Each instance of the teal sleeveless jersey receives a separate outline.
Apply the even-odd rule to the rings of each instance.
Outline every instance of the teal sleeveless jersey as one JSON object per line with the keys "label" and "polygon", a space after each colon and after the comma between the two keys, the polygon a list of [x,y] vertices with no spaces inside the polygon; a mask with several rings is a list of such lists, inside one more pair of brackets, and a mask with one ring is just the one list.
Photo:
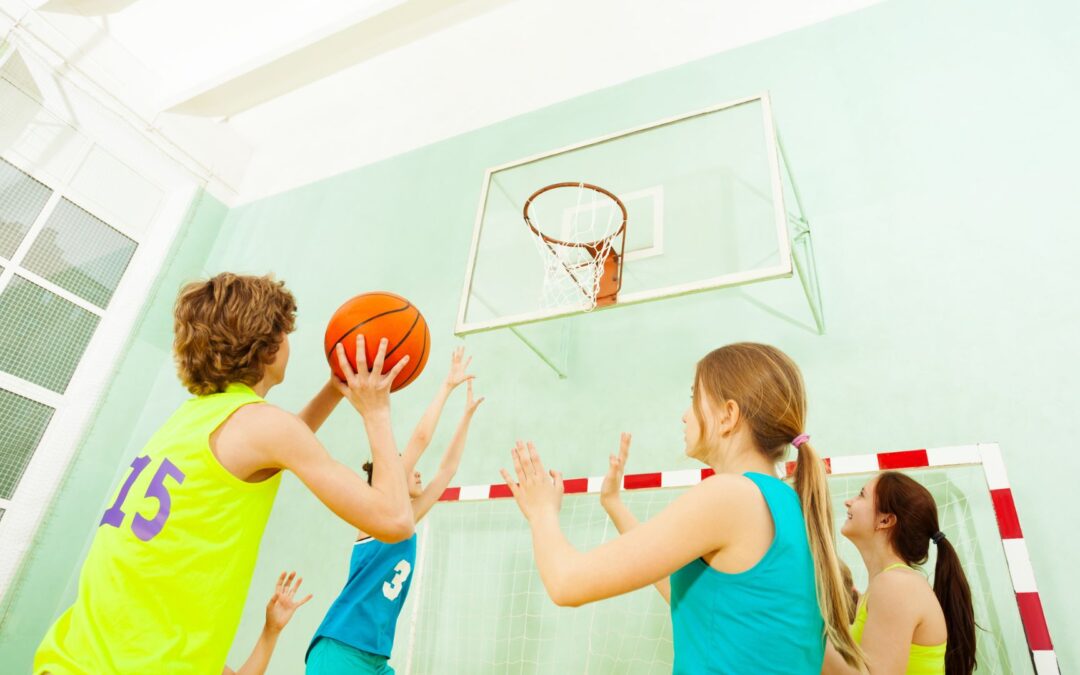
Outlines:
{"label": "teal sleeveless jersey", "polygon": [[679,675],[706,673],[803,674],[816,675],[821,672],[824,653],[824,624],[816,597],[814,567],[799,499],[794,490],[777,478],[757,473],[745,473],[763,494],[771,513],[775,530],[773,542],[761,560],[749,570],[735,574],[720,573],[699,557],[671,575],[670,605],[674,640],[674,674]]}
{"label": "teal sleeveless jersey", "polygon": [[415,533],[411,538],[391,545],[368,537],[354,543],[350,561],[349,575],[344,588],[331,606],[316,632],[308,649],[309,656],[319,639],[330,638],[356,649],[387,658],[391,655],[398,618],[408,594],[417,552],[417,538]]}

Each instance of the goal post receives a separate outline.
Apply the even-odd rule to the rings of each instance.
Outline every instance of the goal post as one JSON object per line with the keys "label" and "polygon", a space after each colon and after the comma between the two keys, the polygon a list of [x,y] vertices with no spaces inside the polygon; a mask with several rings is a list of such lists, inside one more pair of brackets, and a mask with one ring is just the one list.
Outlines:
{"label": "goal post", "polygon": [[[449,672],[490,673],[671,673],[672,641],[668,607],[652,587],[578,608],[558,608],[547,596],[533,562],[530,532],[504,484],[448,488],[421,528],[417,575],[399,627],[394,662],[404,675]],[[958,552],[971,585],[976,614],[979,673],[1059,673],[1057,663],[999,446],[979,444],[839,457],[825,459],[838,532],[845,514],[844,500],[854,495],[873,472],[891,469],[903,471],[928,488],[938,503],[940,525]],[[578,549],[591,549],[617,534],[598,501],[602,477],[568,479],[560,518],[563,530]],[[687,469],[625,475],[623,486],[625,503],[642,521],[654,516],[676,497],[712,474],[711,469]],[[853,570],[858,588],[865,588],[865,573],[856,549],[838,534],[840,555]],[[778,476],[791,477],[794,462],[777,465]],[[923,569],[932,581],[935,552]]]}

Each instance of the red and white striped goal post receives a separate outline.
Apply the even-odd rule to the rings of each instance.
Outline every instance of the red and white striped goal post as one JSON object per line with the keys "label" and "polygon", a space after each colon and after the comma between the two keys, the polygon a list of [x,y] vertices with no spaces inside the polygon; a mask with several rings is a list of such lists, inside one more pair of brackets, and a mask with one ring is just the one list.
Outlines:
{"label": "red and white striped goal post", "polygon": [[[827,458],[823,460],[830,475],[848,475],[869,474],[886,470],[904,470],[968,466],[978,466],[982,468],[993,506],[1012,585],[1035,671],[1039,675],[1056,675],[1060,672],[1015,504],[998,444],[975,444],[969,445],[897,451]],[[705,468],[666,471],[624,475],[623,490],[688,487],[699,483],[713,474],[713,469]],[[449,487],[439,501],[462,502],[501,499],[513,497],[504,482],[497,484]],[[604,476],[564,479],[565,494],[599,493]],[[777,476],[792,477],[796,462],[789,461],[777,464]]]}

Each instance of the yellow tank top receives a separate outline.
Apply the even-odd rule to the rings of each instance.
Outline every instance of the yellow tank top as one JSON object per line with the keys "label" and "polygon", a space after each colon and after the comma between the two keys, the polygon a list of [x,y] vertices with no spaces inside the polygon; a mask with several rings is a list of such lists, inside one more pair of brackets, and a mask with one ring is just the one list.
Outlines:
{"label": "yellow tank top", "polygon": [[[908,664],[905,675],[945,675],[945,658],[947,642],[932,646],[919,645],[912,643],[910,647]],[[849,629],[856,643],[860,644],[867,618],[868,593],[863,595],[858,605],[855,620]],[[882,571],[909,567],[901,563],[888,566]]]}
{"label": "yellow tank top", "polygon": [[209,435],[241,406],[264,401],[246,385],[232,384],[222,393],[190,399],[155,433],[125,473],[121,483],[109,499],[81,571],[77,599],[49,630],[35,655],[34,672],[67,673],[221,673],[241,616],[260,542],[280,481],[280,472],[266,481],[252,484],[238,479],[220,464],[209,448]]}

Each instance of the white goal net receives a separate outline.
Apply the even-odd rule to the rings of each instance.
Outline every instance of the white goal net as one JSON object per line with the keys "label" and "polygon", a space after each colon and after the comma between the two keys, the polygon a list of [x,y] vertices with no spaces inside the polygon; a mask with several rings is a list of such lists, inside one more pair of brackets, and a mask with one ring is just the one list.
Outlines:
{"label": "white goal net", "polygon": [[[441,503],[422,526],[418,571],[413,590],[398,627],[398,643],[392,663],[405,675],[445,673],[628,673],[671,673],[672,643],[669,609],[653,587],[578,608],[557,608],[547,596],[533,562],[529,529],[512,499],[490,498]],[[972,588],[978,626],[978,673],[1034,673],[1031,657],[983,468],[975,464],[911,470],[907,472],[931,490],[939,506],[941,526],[959,553]],[[581,550],[593,548],[617,534],[592,492],[565,495],[560,520],[571,542]],[[640,520],[654,516],[688,487],[628,490],[623,499]],[[845,515],[843,500],[856,494],[870,474],[829,476],[837,531]],[[865,589],[865,571],[854,547],[840,536],[840,553],[854,572],[857,587]],[[932,582],[934,546],[925,569]]]}

